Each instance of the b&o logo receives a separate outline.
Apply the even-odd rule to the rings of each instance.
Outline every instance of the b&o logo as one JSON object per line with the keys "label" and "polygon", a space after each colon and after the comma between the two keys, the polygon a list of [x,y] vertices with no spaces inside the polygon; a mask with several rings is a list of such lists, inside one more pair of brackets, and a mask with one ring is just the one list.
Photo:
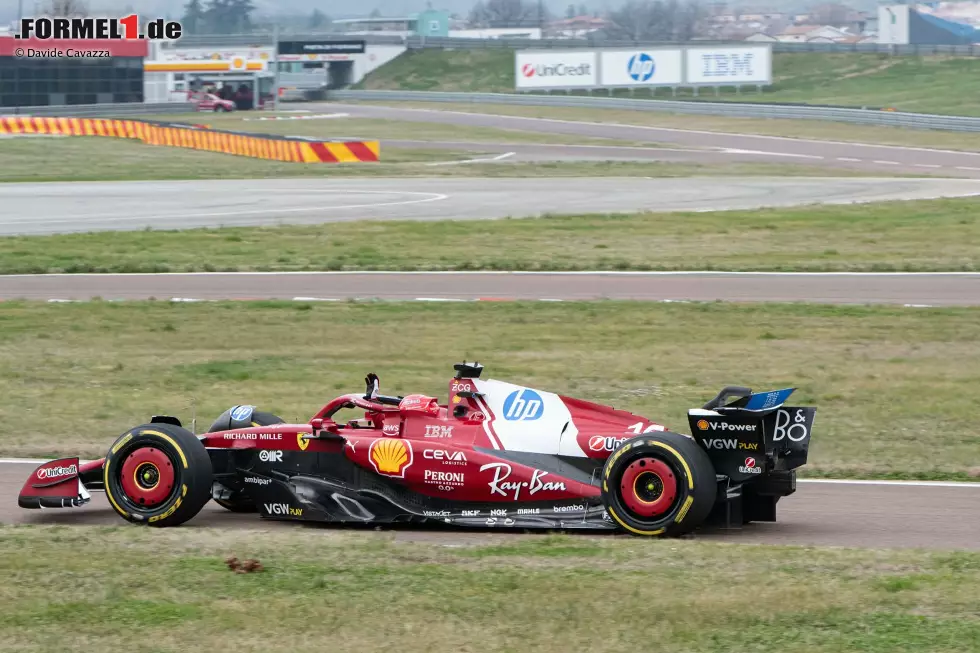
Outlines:
{"label": "b&o logo", "polygon": [[517,390],[509,394],[504,403],[503,407],[504,419],[511,421],[532,421],[541,418],[544,412],[543,401],[540,395],[536,392],[530,389],[525,389],[521,390]]}
{"label": "b&o logo", "polygon": [[639,53],[632,56],[628,62],[628,74],[634,81],[645,82],[650,80],[653,76],[655,72],[655,63],[653,58],[647,53]]}

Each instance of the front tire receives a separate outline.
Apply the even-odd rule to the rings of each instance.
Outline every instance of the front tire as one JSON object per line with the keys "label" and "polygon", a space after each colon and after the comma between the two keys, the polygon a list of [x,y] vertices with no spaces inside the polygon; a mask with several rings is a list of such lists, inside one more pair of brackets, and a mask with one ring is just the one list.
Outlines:
{"label": "front tire", "polygon": [[715,502],[717,489],[714,467],[704,450],[691,438],[671,432],[658,432],[644,435],[627,441],[607,460],[603,468],[602,498],[610,517],[620,528],[635,535],[652,536],[678,536],[692,531],[706,519]]}
{"label": "front tire", "polygon": [[114,442],[107,455],[103,469],[105,493],[113,509],[127,521],[157,527],[176,526],[194,517],[211,498],[212,468],[209,455],[200,440],[186,429],[167,423],[153,423],[139,426],[127,431]]}

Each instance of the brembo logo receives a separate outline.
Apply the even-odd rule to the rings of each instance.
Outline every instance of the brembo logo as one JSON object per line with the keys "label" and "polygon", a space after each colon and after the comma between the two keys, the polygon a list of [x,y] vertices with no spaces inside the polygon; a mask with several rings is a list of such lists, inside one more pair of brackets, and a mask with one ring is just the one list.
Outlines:
{"label": "brembo logo", "polygon": [[59,477],[73,475],[77,474],[77,466],[73,464],[68,466],[61,466],[37,469],[37,478],[43,480],[59,478]]}

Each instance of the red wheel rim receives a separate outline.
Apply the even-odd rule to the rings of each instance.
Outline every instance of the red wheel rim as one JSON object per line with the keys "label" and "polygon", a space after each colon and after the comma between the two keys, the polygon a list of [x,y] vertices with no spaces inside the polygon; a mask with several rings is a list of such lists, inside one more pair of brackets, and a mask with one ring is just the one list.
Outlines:
{"label": "red wheel rim", "polygon": [[625,470],[620,480],[620,494],[624,503],[629,510],[641,517],[656,517],[664,514],[673,506],[678,493],[678,482],[673,469],[659,458],[643,457],[632,462]]}
{"label": "red wheel rim", "polygon": [[164,502],[170,496],[174,486],[175,476],[173,465],[169,457],[162,451],[153,447],[142,447],[133,451],[123,460],[120,473],[121,486],[130,501],[142,507],[154,507]]}

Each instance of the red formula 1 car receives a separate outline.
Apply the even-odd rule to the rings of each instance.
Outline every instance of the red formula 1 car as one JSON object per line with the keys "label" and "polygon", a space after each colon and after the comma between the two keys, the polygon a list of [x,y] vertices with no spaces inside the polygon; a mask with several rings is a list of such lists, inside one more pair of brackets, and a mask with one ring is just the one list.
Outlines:
{"label": "red formula 1 car", "polygon": [[[754,394],[747,388],[728,387],[702,408],[688,411],[693,436],[670,432],[663,425],[623,410],[500,381],[481,379],[482,365],[461,363],[449,384],[449,405],[419,394],[396,397],[380,395],[377,375],[368,375],[366,393],[342,395],[322,407],[307,424],[292,424],[247,405],[234,406],[219,417],[204,436],[195,436],[174,417],[157,416],[119,436],[104,459],[83,464],[75,457],[45,463],[34,471],[18,497],[23,508],[74,507],[88,502],[92,490],[104,491],[113,509],[126,520],[156,526],[174,526],[191,518],[211,499],[229,510],[282,520],[388,524],[438,521],[459,526],[564,529],[619,529],[640,535],[680,535],[713,518],[735,527],[750,521],[775,521],[777,500],[795,492],[795,469],[805,464],[815,408],[784,406],[793,389]],[[337,418],[342,409],[363,409],[364,417],[346,421]]]}

